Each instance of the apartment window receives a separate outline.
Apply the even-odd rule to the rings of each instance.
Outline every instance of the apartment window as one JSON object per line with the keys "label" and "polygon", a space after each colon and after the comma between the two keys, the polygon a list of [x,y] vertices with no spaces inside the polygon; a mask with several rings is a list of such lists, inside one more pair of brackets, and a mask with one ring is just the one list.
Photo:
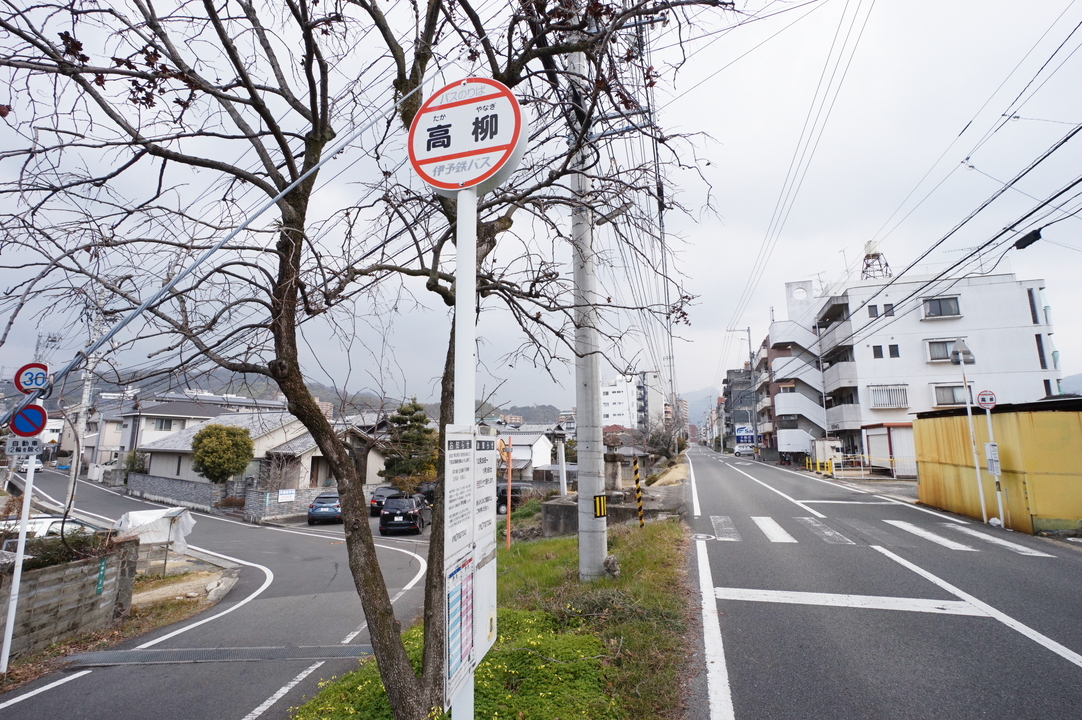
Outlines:
{"label": "apartment window", "polygon": [[870,386],[871,396],[871,407],[880,409],[899,408],[908,408],[907,385],[890,385],[888,386]]}
{"label": "apartment window", "polygon": [[786,386],[782,386],[779,388],[779,392],[784,393],[795,393],[795,386],[791,385]]}
{"label": "apartment window", "polygon": [[872,346],[873,358],[878,359],[882,359],[884,356],[883,351],[883,347],[880,345]]}
{"label": "apartment window", "polygon": [[950,360],[950,353],[955,341],[953,340],[927,341],[929,361],[937,361]]}
{"label": "apartment window", "polygon": [[878,310],[878,306],[873,304],[868,306],[868,314],[870,318],[875,318],[879,316]]}
{"label": "apartment window", "polygon": [[1037,306],[1036,295],[1033,288],[1028,288],[1027,290],[1029,305],[1031,313],[1031,317],[1033,324],[1040,324]]}
{"label": "apartment window", "polygon": [[925,318],[960,316],[958,298],[954,297],[949,298],[938,298],[926,299],[924,302],[924,314]]}
{"label": "apartment window", "polygon": [[895,344],[888,345],[888,353],[890,358],[899,358],[900,354],[899,345]]}
{"label": "apartment window", "polygon": [[894,305],[890,303],[886,303],[883,307],[883,312],[884,316],[890,317],[894,316]]}
{"label": "apartment window", "polygon": [[157,418],[154,422],[154,429],[157,431],[168,431],[172,430],[172,419]]}
{"label": "apartment window", "polygon": [[935,387],[935,393],[936,405],[963,405],[967,402],[964,387],[960,386],[939,386]]}
{"label": "apartment window", "polygon": [[1042,370],[1047,369],[1047,364],[1043,340],[1042,335],[1038,333],[1035,336],[1037,350],[1040,367]]}
{"label": "apartment window", "polygon": [[1045,394],[1046,397],[1052,395],[1052,391],[1051,382],[1048,378],[1043,381],[1044,384]]}
{"label": "apartment window", "polygon": [[182,458],[183,457],[178,455],[177,460],[176,471],[175,476],[180,477],[181,473],[181,468]]}
{"label": "apartment window", "polygon": [[609,391],[603,391],[603,396],[607,396],[609,395]]}

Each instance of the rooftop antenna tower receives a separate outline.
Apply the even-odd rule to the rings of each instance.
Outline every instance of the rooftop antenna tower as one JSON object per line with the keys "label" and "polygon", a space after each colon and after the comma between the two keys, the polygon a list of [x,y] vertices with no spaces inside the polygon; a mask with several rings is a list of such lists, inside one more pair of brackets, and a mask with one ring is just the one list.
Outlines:
{"label": "rooftop antenna tower", "polygon": [[879,243],[874,241],[869,241],[865,245],[864,261],[861,276],[861,280],[880,278],[888,278],[892,277],[892,272],[889,265],[886,260],[885,256],[879,251]]}

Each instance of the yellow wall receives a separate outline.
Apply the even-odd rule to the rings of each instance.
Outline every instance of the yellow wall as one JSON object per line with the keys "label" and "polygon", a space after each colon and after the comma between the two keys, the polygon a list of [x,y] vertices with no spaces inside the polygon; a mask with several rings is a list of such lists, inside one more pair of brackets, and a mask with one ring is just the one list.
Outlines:
{"label": "yellow wall", "polygon": [[[993,433],[999,449],[1005,521],[1006,527],[1029,533],[1051,530],[1082,529],[1082,412],[1009,412],[992,415]],[[982,517],[973,461],[967,418],[963,416],[919,419],[913,423],[919,476],[918,495],[920,502],[978,519]],[[983,410],[976,409],[973,417],[982,478],[982,489],[989,518],[998,515],[994,478],[987,473],[984,445],[988,440],[987,425]]]}

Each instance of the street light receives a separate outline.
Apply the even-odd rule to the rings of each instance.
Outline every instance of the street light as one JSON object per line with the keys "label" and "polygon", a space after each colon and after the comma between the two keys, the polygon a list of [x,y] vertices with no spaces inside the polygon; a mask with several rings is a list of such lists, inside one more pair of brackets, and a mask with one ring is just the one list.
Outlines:
{"label": "street light", "polygon": [[965,399],[972,454],[976,475],[976,480],[983,521],[988,524],[988,516],[985,503],[980,465],[977,448],[968,383],[965,371],[965,364],[975,364],[975,357],[960,337],[955,343],[951,351],[950,358],[952,364],[961,366],[963,383],[963,394]]}

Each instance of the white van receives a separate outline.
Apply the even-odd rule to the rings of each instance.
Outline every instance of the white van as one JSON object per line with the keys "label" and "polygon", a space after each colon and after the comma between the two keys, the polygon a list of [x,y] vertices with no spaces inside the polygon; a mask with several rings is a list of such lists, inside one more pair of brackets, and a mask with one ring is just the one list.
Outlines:
{"label": "white van", "polygon": [[736,444],[734,451],[734,455],[738,457],[745,456],[749,457],[754,456],[755,446],[751,444]]}

